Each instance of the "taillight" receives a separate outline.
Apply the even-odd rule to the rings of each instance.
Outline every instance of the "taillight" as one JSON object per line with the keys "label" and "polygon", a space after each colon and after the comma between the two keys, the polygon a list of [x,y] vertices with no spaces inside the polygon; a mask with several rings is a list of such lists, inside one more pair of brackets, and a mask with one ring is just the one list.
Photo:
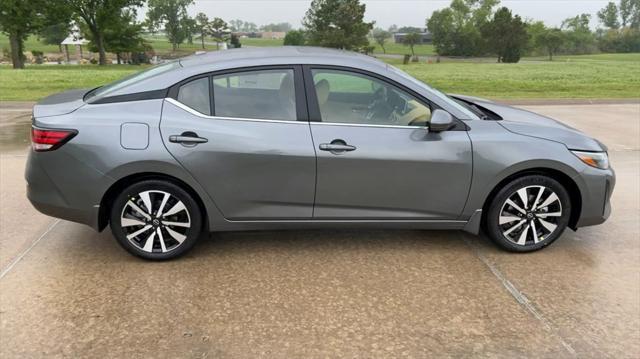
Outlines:
{"label": "taillight", "polygon": [[76,130],[45,129],[32,127],[31,134],[32,146],[33,150],[38,151],[38,152],[55,150],[67,142],[77,134]]}

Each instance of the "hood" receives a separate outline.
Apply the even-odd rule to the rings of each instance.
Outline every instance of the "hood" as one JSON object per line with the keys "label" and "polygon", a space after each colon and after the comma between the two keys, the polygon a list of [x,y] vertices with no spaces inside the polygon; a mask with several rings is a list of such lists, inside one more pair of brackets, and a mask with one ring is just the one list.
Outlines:
{"label": "hood", "polygon": [[47,97],[39,101],[33,108],[33,116],[37,118],[62,115],[67,114],[75,110],[84,105],[83,96],[92,89],[76,89],[55,94]]}
{"label": "hood", "polygon": [[497,122],[508,130],[517,134],[545,139],[565,144],[570,150],[593,151],[607,151],[606,145],[576,129],[551,118],[525,110],[484,100],[465,97],[466,100],[497,114],[503,119]]}

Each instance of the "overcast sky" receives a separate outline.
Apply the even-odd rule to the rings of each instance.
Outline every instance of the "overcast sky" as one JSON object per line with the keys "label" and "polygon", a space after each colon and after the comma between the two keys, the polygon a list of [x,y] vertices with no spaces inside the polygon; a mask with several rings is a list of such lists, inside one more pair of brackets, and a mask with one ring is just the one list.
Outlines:
{"label": "overcast sky", "polygon": [[[288,22],[298,28],[311,0],[197,0],[189,9],[190,16],[202,11],[211,18],[220,17],[227,21],[237,19],[253,22],[259,25],[278,22]],[[425,20],[435,10],[450,5],[450,0],[361,0],[366,6],[366,21],[376,21],[376,26],[387,28],[392,25],[424,27]],[[609,0],[502,0],[501,5],[506,6],[521,17],[542,20],[548,25],[559,26],[563,20],[581,13],[592,13],[592,28],[598,24],[596,12],[606,5]]]}

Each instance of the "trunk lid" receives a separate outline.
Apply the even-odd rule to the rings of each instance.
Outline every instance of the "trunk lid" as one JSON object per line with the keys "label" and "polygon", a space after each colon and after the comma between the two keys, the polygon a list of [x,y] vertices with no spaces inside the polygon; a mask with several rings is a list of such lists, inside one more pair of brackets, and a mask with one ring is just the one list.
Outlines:
{"label": "trunk lid", "polygon": [[62,115],[71,113],[85,104],[83,100],[85,94],[92,89],[76,89],[59,93],[46,97],[38,102],[33,109],[33,117],[38,118]]}

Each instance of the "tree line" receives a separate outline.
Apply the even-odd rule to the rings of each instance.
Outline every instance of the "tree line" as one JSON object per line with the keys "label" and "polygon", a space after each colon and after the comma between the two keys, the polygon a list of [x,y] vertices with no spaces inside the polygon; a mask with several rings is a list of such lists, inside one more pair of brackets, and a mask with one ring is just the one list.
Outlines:
{"label": "tree line", "polygon": [[[153,33],[162,30],[175,51],[184,42],[193,43],[194,37],[199,36],[204,49],[206,36],[212,38],[217,44],[229,41],[235,47],[241,46],[235,32],[251,33],[257,30],[287,33],[284,41],[284,45],[313,45],[365,52],[371,52],[370,36],[383,48],[393,32],[407,33],[404,40],[414,54],[414,45],[419,43],[421,28],[392,26],[389,30],[374,29],[374,22],[364,21],[366,5],[357,0],[313,0],[303,19],[303,30],[293,30],[289,23],[275,23],[262,26],[236,19],[228,23],[217,17],[211,19],[202,12],[191,18],[187,12],[188,7],[194,4],[192,0],[0,0],[0,30],[9,36],[13,68],[24,68],[24,42],[29,35],[37,34],[47,43],[58,44],[68,36],[73,22],[78,25],[82,34],[89,40],[91,50],[98,53],[99,65],[107,64],[106,52],[114,53],[120,61],[120,55],[146,51],[151,48],[142,35],[144,30]],[[500,0],[452,0],[449,7],[433,12],[425,24],[433,39],[434,48],[439,56],[496,56],[500,62],[517,62],[523,54],[547,54],[549,58],[558,53],[587,53],[595,51],[614,52],[640,52],[640,0],[622,0],[608,3],[598,14],[598,19],[604,27],[592,32],[590,14],[581,14],[565,20],[560,27],[547,27],[543,22],[523,19],[505,7],[499,7]],[[137,22],[137,10],[146,2],[148,10],[144,22]]]}
{"label": "tree line", "polygon": [[497,55],[499,62],[517,62],[523,54],[547,54],[550,60],[557,53],[575,54],[585,54],[597,51],[610,52],[640,52],[640,0],[622,0],[617,4],[610,1],[597,15],[603,27],[595,31],[591,30],[591,14],[581,14],[564,20],[560,27],[548,27],[541,21],[526,21],[505,7],[494,10],[499,4],[499,0],[453,0],[449,7],[436,11],[427,19],[426,24],[433,37],[433,44],[438,55],[453,56],[476,56]]}

